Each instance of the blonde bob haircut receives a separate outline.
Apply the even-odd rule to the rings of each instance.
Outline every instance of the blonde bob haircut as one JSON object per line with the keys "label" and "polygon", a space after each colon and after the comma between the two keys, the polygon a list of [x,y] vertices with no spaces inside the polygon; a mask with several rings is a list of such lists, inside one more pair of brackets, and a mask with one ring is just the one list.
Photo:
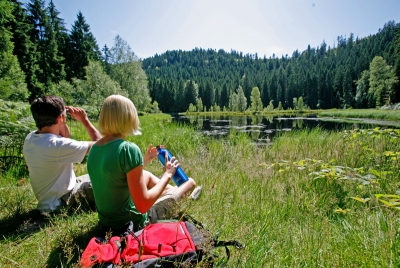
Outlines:
{"label": "blonde bob haircut", "polygon": [[102,135],[117,134],[121,134],[125,136],[130,135],[141,135],[139,124],[140,124],[136,108],[131,100],[123,96],[119,95],[111,95],[106,98],[104,102],[100,113],[98,125],[99,131]]}

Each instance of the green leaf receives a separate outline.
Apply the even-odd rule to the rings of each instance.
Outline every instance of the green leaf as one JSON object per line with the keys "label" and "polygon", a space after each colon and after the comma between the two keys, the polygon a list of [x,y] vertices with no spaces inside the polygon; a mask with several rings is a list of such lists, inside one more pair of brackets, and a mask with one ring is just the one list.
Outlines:
{"label": "green leaf", "polygon": [[346,214],[352,210],[348,209],[344,209],[344,210],[341,208],[337,208],[339,209],[335,209],[334,212],[337,213]]}
{"label": "green leaf", "polygon": [[360,202],[365,203],[369,201],[370,199],[371,201],[371,198],[367,198],[355,197],[350,197],[353,199]]}

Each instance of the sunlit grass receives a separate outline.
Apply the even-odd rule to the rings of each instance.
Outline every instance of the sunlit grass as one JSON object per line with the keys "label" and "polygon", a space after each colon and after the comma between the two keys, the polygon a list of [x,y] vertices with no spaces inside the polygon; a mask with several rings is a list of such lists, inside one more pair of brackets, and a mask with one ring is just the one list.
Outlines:
{"label": "sunlit grass", "polygon": [[[399,132],[379,129],[367,131],[330,132],[319,129],[285,132],[274,137],[270,145],[255,146],[246,134],[232,134],[226,139],[206,139],[190,127],[172,124],[169,115],[141,116],[142,135],[130,137],[144,152],[150,143],[154,145],[163,144],[179,159],[185,172],[204,188],[199,200],[186,202],[187,212],[200,221],[222,240],[235,239],[247,245],[243,251],[232,250],[228,267],[396,267],[400,265],[400,245],[399,238],[400,225],[398,205],[389,206],[379,200],[375,194],[399,194],[400,139]],[[0,180],[1,193],[0,202],[0,223],[2,227],[0,242],[0,263],[5,267],[78,267],[79,256],[91,237],[106,235],[96,230],[97,213],[88,211],[63,212],[53,216],[47,222],[40,222],[34,212],[36,201],[27,181],[2,176]],[[78,139],[89,139],[78,124],[70,122],[72,137]],[[159,176],[162,171],[161,164],[155,160],[147,168]],[[86,173],[85,164],[75,166],[78,174]],[[224,255],[223,248],[219,254]]]}
{"label": "sunlit grass", "polygon": [[353,118],[367,118],[387,120],[400,120],[400,110],[389,110],[367,109],[357,109],[339,110],[333,109],[331,110],[324,110],[318,113],[319,116],[324,117],[330,117]]}

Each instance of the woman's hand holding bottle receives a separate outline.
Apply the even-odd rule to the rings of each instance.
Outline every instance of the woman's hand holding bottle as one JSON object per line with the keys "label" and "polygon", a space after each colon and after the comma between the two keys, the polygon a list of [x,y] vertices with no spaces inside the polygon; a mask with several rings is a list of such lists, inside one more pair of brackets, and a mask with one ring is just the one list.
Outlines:
{"label": "woman's hand holding bottle", "polygon": [[168,156],[166,153],[165,158],[165,163],[166,163],[163,169],[164,173],[165,174],[171,179],[173,175],[174,175],[176,171],[179,166],[179,164],[178,160],[174,157],[173,157],[169,160],[168,161]]}

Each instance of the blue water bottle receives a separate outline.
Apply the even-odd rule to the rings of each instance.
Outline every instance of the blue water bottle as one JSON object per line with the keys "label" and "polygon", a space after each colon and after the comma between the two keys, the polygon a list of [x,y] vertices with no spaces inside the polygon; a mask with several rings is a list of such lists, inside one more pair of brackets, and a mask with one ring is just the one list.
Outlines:
{"label": "blue water bottle", "polygon": [[[174,182],[178,187],[187,181],[188,181],[188,177],[184,172],[180,166],[178,166],[175,173],[172,178],[172,179]],[[165,156],[167,153],[168,159],[169,162],[173,156],[172,156],[171,152],[164,148],[161,148],[161,146],[156,146],[158,153],[158,158],[164,167],[165,165]]]}

